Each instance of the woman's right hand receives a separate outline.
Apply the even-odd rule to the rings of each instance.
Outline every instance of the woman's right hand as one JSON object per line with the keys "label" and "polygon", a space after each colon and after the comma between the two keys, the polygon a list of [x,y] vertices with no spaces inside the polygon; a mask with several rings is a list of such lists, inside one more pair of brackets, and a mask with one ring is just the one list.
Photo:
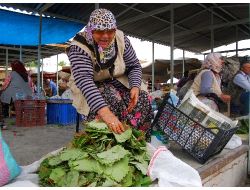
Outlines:
{"label": "woman's right hand", "polygon": [[98,112],[98,114],[100,117],[108,126],[113,132],[120,134],[124,132],[125,130],[122,123],[119,120],[110,110],[108,107],[105,107],[101,108]]}
{"label": "woman's right hand", "polygon": [[229,95],[223,94],[222,93],[220,97],[223,102],[228,103],[231,101],[231,96]]}

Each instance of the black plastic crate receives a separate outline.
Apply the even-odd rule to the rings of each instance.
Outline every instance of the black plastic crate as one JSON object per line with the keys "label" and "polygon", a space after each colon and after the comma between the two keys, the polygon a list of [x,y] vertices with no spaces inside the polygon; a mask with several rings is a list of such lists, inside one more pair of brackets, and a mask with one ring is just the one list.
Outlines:
{"label": "black plastic crate", "polygon": [[152,126],[164,132],[167,136],[178,144],[184,149],[200,163],[204,164],[210,157],[221,152],[227,143],[239,127],[229,128],[228,126],[214,127],[205,127],[181,111],[168,102],[169,96],[165,96],[163,101],[158,110],[158,112],[152,124]]}

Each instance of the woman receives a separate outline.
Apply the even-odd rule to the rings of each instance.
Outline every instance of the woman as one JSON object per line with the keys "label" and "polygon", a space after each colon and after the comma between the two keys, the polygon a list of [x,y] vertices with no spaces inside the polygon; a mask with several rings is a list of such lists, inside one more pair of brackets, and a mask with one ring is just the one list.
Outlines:
{"label": "woman", "polygon": [[210,107],[214,110],[219,111],[219,103],[221,100],[226,103],[230,102],[231,98],[230,96],[222,93],[221,88],[221,80],[220,73],[222,69],[222,67],[224,63],[223,59],[220,53],[211,53],[209,54],[208,54],[204,61],[201,68],[202,68],[201,72],[196,76],[192,85],[191,88],[196,96],[204,103]]}
{"label": "woman", "polygon": [[3,111],[4,117],[8,117],[9,115],[9,105],[17,99],[17,96],[22,96],[22,98],[25,98],[29,96],[32,96],[32,90],[30,86],[29,85],[29,79],[27,70],[25,68],[23,63],[17,60],[16,60],[11,63],[11,66],[12,70],[9,75],[6,79],[2,87],[1,101],[3,104]]}
{"label": "woman", "polygon": [[[147,92],[141,90],[142,74],[142,69],[134,50],[128,38],[124,35],[122,31],[118,30],[116,25],[116,21],[113,14],[109,10],[103,9],[96,9],[91,13],[89,21],[83,32],[76,35],[71,45],[67,50],[71,66],[72,75],[68,84],[72,90],[73,98],[73,104],[77,109],[79,113],[87,116],[87,120],[93,120],[96,116],[100,118],[107,124],[110,129],[116,133],[121,133],[125,131],[122,122],[126,122],[136,128],[146,131],[150,128],[150,123],[152,116],[150,101]],[[73,85],[75,81],[76,86]]]}

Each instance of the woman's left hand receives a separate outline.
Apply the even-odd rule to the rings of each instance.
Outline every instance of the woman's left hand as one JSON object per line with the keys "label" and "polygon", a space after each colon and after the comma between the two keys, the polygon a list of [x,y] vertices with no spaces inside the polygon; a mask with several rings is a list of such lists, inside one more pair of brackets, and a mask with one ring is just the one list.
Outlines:
{"label": "woman's left hand", "polygon": [[130,101],[128,107],[128,112],[130,113],[136,105],[138,101],[139,93],[139,88],[137,87],[132,87],[132,89],[130,91]]}

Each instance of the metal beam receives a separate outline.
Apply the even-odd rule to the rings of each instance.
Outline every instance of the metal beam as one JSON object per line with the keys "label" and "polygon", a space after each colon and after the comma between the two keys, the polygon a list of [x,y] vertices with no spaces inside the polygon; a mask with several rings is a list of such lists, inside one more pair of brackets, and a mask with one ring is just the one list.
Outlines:
{"label": "metal beam", "polygon": [[249,5],[246,3],[226,3],[228,4],[220,5],[219,7],[223,8],[227,8],[230,7],[228,8],[233,7],[244,7]]}
{"label": "metal beam", "polygon": [[134,3],[134,4],[128,7],[123,11],[119,13],[119,14],[115,16],[117,20],[120,16],[122,16],[123,15],[134,7],[138,5],[138,3]]}
{"label": "metal beam", "polygon": [[[156,14],[157,14],[171,10],[170,9],[171,5],[167,5],[169,6],[164,7],[148,12],[144,14],[141,14],[137,16],[133,17],[129,19],[123,20],[125,21],[120,21],[120,24],[117,26],[120,27],[130,23],[143,19],[147,17],[152,16]],[[182,4],[184,3],[179,3],[174,5],[174,9],[177,8],[187,5],[186,3]]]}
{"label": "metal beam", "polygon": [[[210,50],[211,48],[211,53],[213,53],[214,49],[214,30],[215,29],[211,28],[210,33],[211,33],[210,38],[211,36],[210,43],[211,47]],[[214,24],[214,17],[213,10],[211,10],[211,26],[215,25]],[[211,9],[213,9],[212,7]]]}
{"label": "metal beam", "polygon": [[[232,50],[218,51],[215,52],[219,53],[224,53],[233,52],[237,51],[234,49]],[[242,49],[238,49],[238,51],[245,51],[250,50],[250,48],[240,48]],[[203,53],[203,55],[206,55],[210,53],[210,52],[206,53]]]}
{"label": "metal beam", "polygon": [[[210,38],[205,37],[208,35],[204,34],[202,35],[201,35],[197,37],[190,39],[186,40],[186,39],[183,41],[178,42],[180,43],[176,43],[176,46],[181,46],[183,44],[193,41],[198,40],[203,38],[206,39],[210,40]],[[216,42],[215,47],[216,47],[220,46],[225,45],[225,44],[219,41],[214,41]],[[200,53],[202,52],[198,52],[196,53]],[[219,30],[216,31],[218,32],[221,30],[217,31]]]}
{"label": "metal beam", "polygon": [[247,18],[243,19],[240,20],[236,21],[235,21],[228,23],[217,24],[212,26],[206,26],[191,30],[192,31],[186,31],[180,32],[176,34],[175,33],[175,37],[179,37],[190,34],[194,32],[206,31],[207,30],[216,29],[224,27],[232,26],[240,24],[248,23],[249,21],[249,19]]}
{"label": "metal beam", "polygon": [[48,9],[54,5],[54,3],[46,3],[36,11],[40,12],[38,13],[43,13],[44,12]]}
{"label": "metal beam", "polygon": [[[213,10],[209,8],[202,4],[199,4],[200,6],[204,8],[204,9],[209,11],[221,19],[229,23],[233,21],[229,20],[222,16],[218,13],[214,11],[214,9]],[[219,9],[230,16],[232,18],[235,20],[238,20],[238,18],[237,18],[227,11],[222,8],[219,7],[214,3],[215,6],[213,8],[217,8]],[[242,32],[248,35],[250,33],[248,33],[244,30],[241,29]]]}
{"label": "metal beam", "polygon": [[[54,48],[50,48],[42,47],[43,53],[46,53],[51,54],[52,51],[56,52],[55,53],[59,52],[63,53],[65,51],[63,50]],[[19,52],[20,48],[18,47],[1,46],[0,46],[0,49],[6,49],[6,47],[10,50],[14,50],[18,52]],[[22,47],[22,51],[23,53],[26,52],[33,52],[37,53],[38,50],[34,49],[30,49],[28,48]]]}
{"label": "metal beam", "polygon": [[[153,15],[152,16],[152,17],[157,19],[158,20],[159,20],[168,24],[170,24],[170,21],[165,20]],[[183,30],[190,31],[192,30],[185,27],[181,26],[178,25],[179,21],[176,25],[175,23],[175,26]],[[155,35],[152,35],[150,36],[145,37],[146,40],[150,40],[153,41],[158,42],[157,39],[150,38]],[[134,8],[130,8],[132,7],[129,8],[142,13],[144,14],[146,13],[138,9]],[[139,36],[133,36],[141,39],[143,39],[143,37]],[[211,39],[206,36],[202,35],[203,36],[207,39],[209,39],[209,40]],[[126,4],[122,4],[123,6],[127,6],[128,7]],[[189,19],[193,17],[193,15],[191,16],[190,15]],[[170,44],[164,43],[162,44],[167,45],[168,45]],[[201,34],[195,33],[193,34],[197,34],[199,35]],[[166,29],[164,28],[161,32]],[[201,12],[202,12],[207,10],[203,10]],[[194,14],[195,17],[197,15],[195,14]],[[158,32],[160,33],[159,31],[155,32],[158,33]],[[170,27],[166,28],[169,29],[169,28]],[[182,19],[185,20],[187,19]],[[159,43],[161,44],[160,41]],[[200,12],[198,13],[200,14]]]}
{"label": "metal beam", "polygon": [[[202,13],[203,12],[207,11],[206,10],[202,10],[196,13],[197,14],[192,14],[192,15],[181,20],[175,23],[174,26],[176,26],[181,23],[186,21]],[[153,37],[160,33],[169,29],[170,29],[170,26],[168,26],[161,29],[162,30],[157,30],[157,31],[147,36],[149,37]],[[169,21],[168,23],[170,23]]]}
{"label": "metal beam", "polygon": [[174,6],[175,5],[171,4],[170,15],[171,19],[170,17],[171,21],[171,27],[170,31],[171,39],[170,54],[171,64],[170,68],[171,74],[170,72],[171,89],[173,89],[173,85],[174,69],[174,36],[175,38],[174,33]]}

